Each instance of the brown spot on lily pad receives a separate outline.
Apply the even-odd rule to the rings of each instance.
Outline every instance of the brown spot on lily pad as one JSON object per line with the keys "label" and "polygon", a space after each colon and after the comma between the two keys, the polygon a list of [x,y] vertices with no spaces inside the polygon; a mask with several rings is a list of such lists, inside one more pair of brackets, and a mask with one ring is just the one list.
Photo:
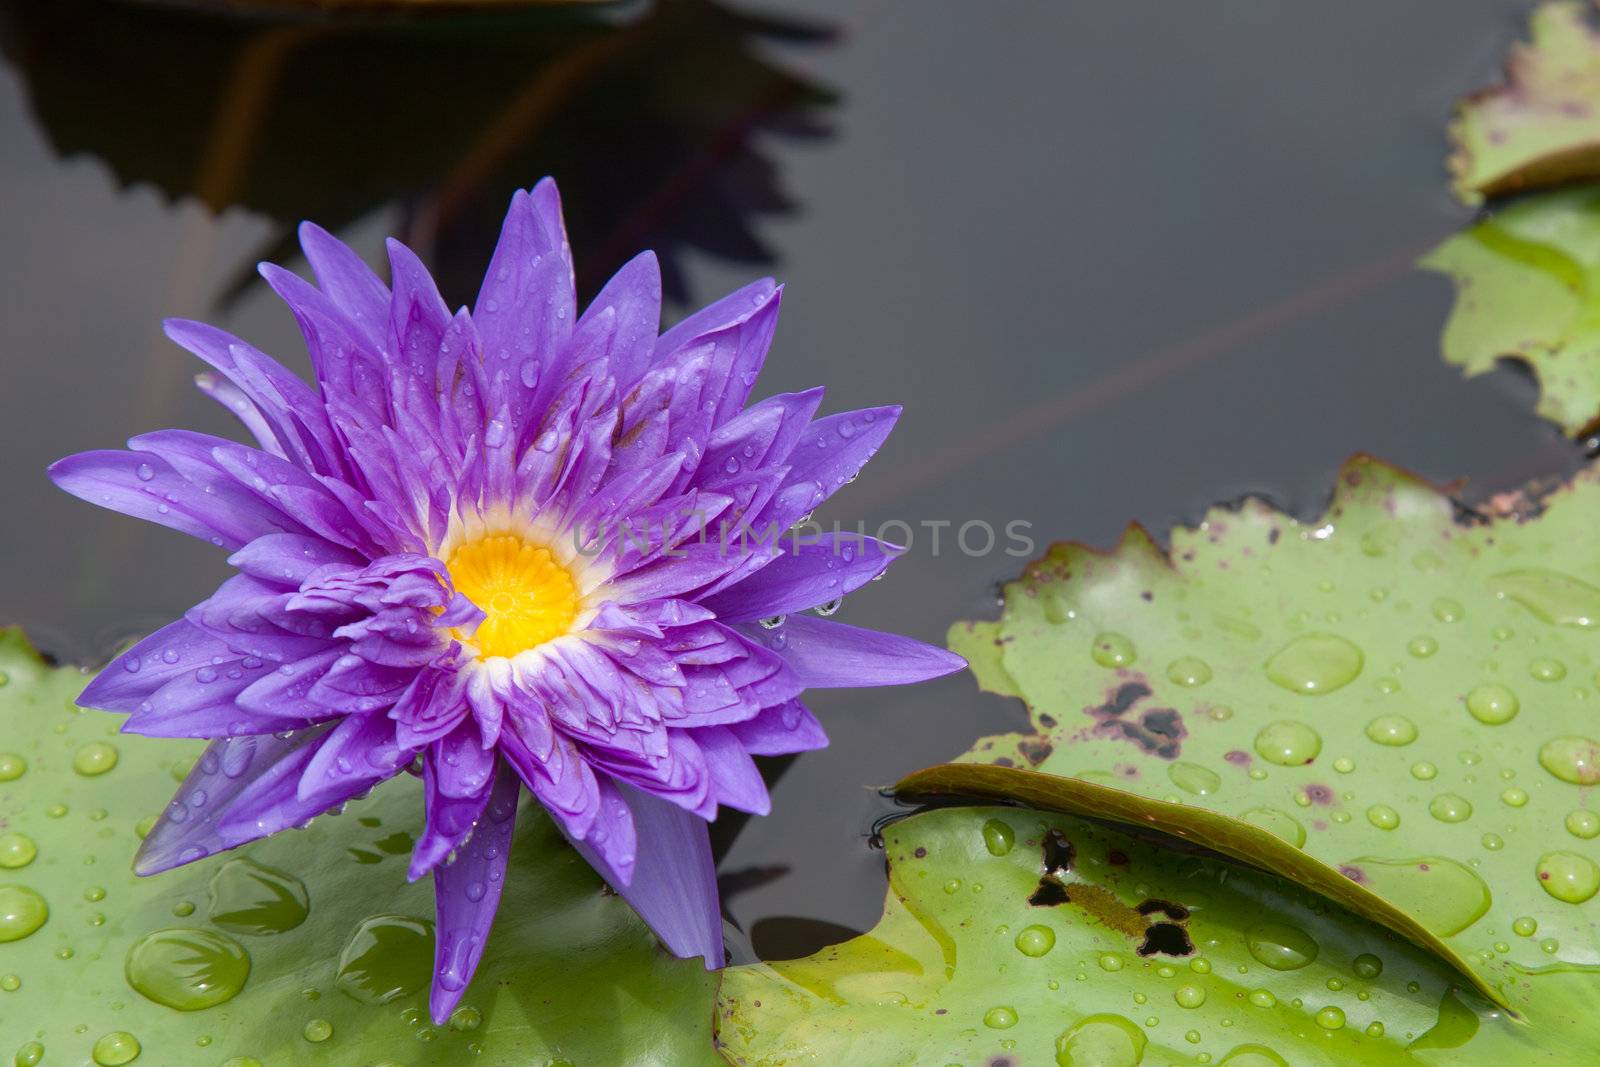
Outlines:
{"label": "brown spot on lily pad", "polygon": [[1048,758],[1053,751],[1053,743],[1043,736],[1027,738],[1018,743],[1018,751],[1032,766],[1037,766]]}
{"label": "brown spot on lily pad", "polygon": [[1076,856],[1075,849],[1071,842],[1060,829],[1052,828],[1046,833],[1042,846],[1044,872],[1049,875],[1061,876],[1072,869]]}
{"label": "brown spot on lily pad", "polygon": [[1084,708],[1084,712],[1097,721],[1092,732],[1105,736],[1119,737],[1131,741],[1146,753],[1168,760],[1176,759],[1181,751],[1181,742],[1188,735],[1181,716],[1174,708],[1151,708],[1139,709],[1138,705],[1152,695],[1150,686],[1141,680],[1124,682],[1108,692],[1103,704]]}
{"label": "brown spot on lily pad", "polygon": [[1364,885],[1367,881],[1367,876],[1362,868],[1349,864],[1339,866],[1339,872],[1352,881]]}

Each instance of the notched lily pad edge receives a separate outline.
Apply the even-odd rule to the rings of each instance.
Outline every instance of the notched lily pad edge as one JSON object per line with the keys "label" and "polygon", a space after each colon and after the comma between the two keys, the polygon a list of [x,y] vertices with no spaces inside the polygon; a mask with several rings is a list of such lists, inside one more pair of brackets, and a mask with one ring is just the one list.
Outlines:
{"label": "notched lily pad edge", "polygon": [[1463,203],[1475,207],[1486,201],[1600,178],[1600,135],[1574,143],[1569,147],[1530,158],[1508,168],[1485,168],[1481,160],[1485,145],[1473,142],[1482,109],[1505,97],[1525,96],[1519,64],[1538,62],[1541,37],[1557,34],[1567,28],[1597,36],[1592,17],[1593,5],[1572,0],[1556,0],[1538,5],[1531,13],[1526,31],[1512,44],[1496,82],[1466,94],[1456,102],[1446,131],[1451,150],[1444,161],[1453,194]]}

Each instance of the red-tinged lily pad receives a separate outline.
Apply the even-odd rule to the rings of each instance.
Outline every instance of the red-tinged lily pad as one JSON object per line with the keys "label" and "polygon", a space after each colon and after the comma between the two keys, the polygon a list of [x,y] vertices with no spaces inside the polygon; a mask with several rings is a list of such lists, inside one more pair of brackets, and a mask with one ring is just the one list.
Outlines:
{"label": "red-tinged lily pad", "polygon": [[1497,195],[1600,177],[1600,33],[1591,26],[1582,3],[1563,0],[1538,6],[1531,18],[1531,42],[1514,45],[1506,67],[1506,82],[1467,97],[1460,104],[1449,132],[1455,149],[1448,162],[1456,193],[1469,202]]}

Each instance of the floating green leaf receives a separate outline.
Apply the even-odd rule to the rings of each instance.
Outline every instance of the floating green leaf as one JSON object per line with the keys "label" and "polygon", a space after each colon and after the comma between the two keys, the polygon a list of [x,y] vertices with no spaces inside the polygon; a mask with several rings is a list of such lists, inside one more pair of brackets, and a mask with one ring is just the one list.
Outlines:
{"label": "floating green leaf", "polygon": [[1576,437],[1592,431],[1600,421],[1600,187],[1588,186],[1545,194],[1519,201],[1444,242],[1421,261],[1421,265],[1453,277],[1458,296],[1442,337],[1443,356],[1471,377],[1491,370],[1502,357],[1525,361],[1540,381],[1539,413]]}
{"label": "floating green leaf", "polygon": [[1600,34],[1590,28],[1581,3],[1564,1],[1538,6],[1531,18],[1532,43],[1514,45],[1508,62],[1505,83],[1469,96],[1460,103],[1450,133],[1455,150],[1447,162],[1457,194],[1469,202],[1493,195],[1600,177]]}
{"label": "floating green leaf", "polygon": [[1530,1063],[1573,1063],[1574,1047],[1546,1042],[1529,1027],[1503,1018],[1469,992],[1452,989],[1453,974],[1429,954],[1279,878],[1211,857],[1188,855],[1079,818],[1014,808],[947,808],[910,817],[883,834],[891,877],[883,918],[872,932],[802,960],[733,968],[725,973],[718,1009],[718,1041],[734,1064],[986,1065],[1057,1064],[1063,1067],[1132,1067],[1136,1064],[1230,1064],[1234,1067],[1474,1063],[1512,1054]]}
{"label": "floating green leaf", "polygon": [[47,668],[12,629],[0,637],[0,919],[0,1037],[3,1062],[190,1065],[329,1064],[695,1064],[719,1062],[711,1045],[712,977],[697,963],[670,958],[621,899],[610,895],[536,808],[525,804],[511,859],[506,897],[474,984],[448,1026],[434,1027],[426,1015],[426,990],[431,975],[433,905],[430,881],[407,885],[405,856],[420,825],[421,792],[409,777],[387,784],[337,817],[152,878],[135,878],[128,867],[139,839],[199,752],[199,745],[119,735],[116,717],[71,706],[85,679],[78,671]]}
{"label": "floating green leaf", "polygon": [[1038,733],[985,738],[958,765],[913,775],[901,788],[1009,796],[1154,825],[1297,880],[1437,951],[1473,978],[1485,995],[1535,1016],[1541,1003],[1588,1000],[1581,1025],[1595,1026],[1600,977],[1584,971],[1600,960],[1600,880],[1591,785],[1600,781],[1600,678],[1600,473],[1591,468],[1561,490],[1486,522],[1468,521],[1438,490],[1384,464],[1358,458],[1344,468],[1325,517],[1303,525],[1258,501],[1210,513],[1197,530],[1175,530],[1170,557],[1136,529],[1112,555],[1059,544],[1008,587],[999,623],[953,629],[951,642],[1027,701]]}

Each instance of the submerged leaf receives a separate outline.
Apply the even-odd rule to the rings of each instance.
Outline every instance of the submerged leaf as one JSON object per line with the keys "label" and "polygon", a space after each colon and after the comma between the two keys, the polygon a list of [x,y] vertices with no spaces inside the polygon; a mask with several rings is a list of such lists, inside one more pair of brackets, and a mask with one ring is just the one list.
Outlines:
{"label": "submerged leaf", "polygon": [[1585,435],[1600,422],[1600,187],[1590,186],[1523,199],[1444,242],[1421,261],[1422,266],[1453,277],[1458,296],[1442,337],[1443,356],[1471,377],[1491,370],[1501,357],[1525,361],[1541,382],[1538,412],[1575,436]]}
{"label": "submerged leaf", "polygon": [[509,890],[472,987],[446,1027],[430,1025],[426,1000],[433,955],[431,882],[406,883],[406,859],[421,822],[420,788],[404,775],[336,817],[162,874],[138,879],[128,867],[143,832],[202,750],[199,745],[117,734],[119,717],[72,707],[84,675],[43,665],[15,629],[0,634],[0,905],[0,1036],[19,1063],[155,1064],[346,1063],[434,1064],[630,1063],[667,1065],[715,1063],[709,1026],[713,979],[698,962],[673,959],[531,805],[525,806],[512,849]]}
{"label": "submerged leaf", "polygon": [[1600,472],[1592,468],[1552,495],[1488,522],[1466,521],[1447,497],[1419,480],[1368,458],[1346,466],[1326,517],[1303,525],[1257,501],[1210,513],[1197,530],[1175,530],[1170,557],[1136,529],[1111,555],[1059,544],[1008,587],[998,629],[955,627],[951,644],[976,657],[976,642],[993,642],[1008,690],[1026,699],[1038,733],[987,737],[962,759],[981,766],[936,768],[901,782],[901,788],[1005,796],[1153,825],[1290,877],[1430,947],[1474,979],[1484,994],[1535,1017],[1554,1000],[1587,1002],[1577,1026],[1595,1027],[1600,978],[1582,971],[1600,961],[1600,877],[1591,786],[1600,781]]}
{"label": "submerged leaf", "polygon": [[1502,1055],[1533,1063],[1573,1063],[1574,1050],[1503,1017],[1470,993],[1452,989],[1453,974],[1429,954],[1289,883],[1212,857],[1191,856],[1082,819],[1015,808],[945,808],[910,817],[884,831],[891,878],[883,918],[871,932],[801,960],[732,968],[725,973],[718,1006],[717,1040],[734,1064],[987,1065],[1059,1064],[1063,1067],[1132,1067],[1136,1064],[1230,1064],[1241,1067],[1480,1063]]}
{"label": "submerged leaf", "polygon": [[1457,194],[1470,203],[1487,196],[1600,177],[1600,34],[1590,28],[1582,3],[1563,1],[1538,6],[1531,18],[1531,43],[1514,45],[1506,68],[1506,83],[1469,96],[1460,103],[1450,133],[1455,150],[1447,162]]}

